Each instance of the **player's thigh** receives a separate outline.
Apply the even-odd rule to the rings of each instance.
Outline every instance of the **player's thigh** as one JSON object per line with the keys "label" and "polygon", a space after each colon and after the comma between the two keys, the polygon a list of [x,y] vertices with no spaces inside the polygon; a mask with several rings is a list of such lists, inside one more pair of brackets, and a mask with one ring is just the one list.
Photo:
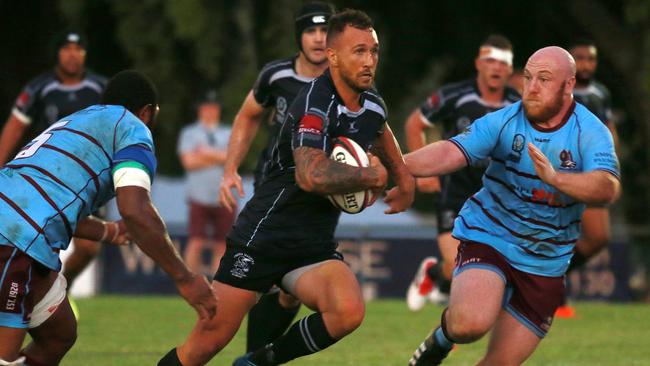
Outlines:
{"label": "player's thigh", "polygon": [[506,311],[501,311],[492,331],[490,338],[487,352],[485,356],[478,365],[485,366],[509,366],[522,364],[533,352],[539,344],[541,340],[537,335]]}
{"label": "player's thigh", "polygon": [[52,286],[59,274],[45,267],[18,249],[10,246],[0,245],[0,267],[2,271],[0,279],[0,326],[0,359],[13,360],[17,358],[17,353],[20,349],[30,323],[30,316],[35,304],[39,303]]}
{"label": "player's thigh", "polygon": [[505,289],[505,280],[502,274],[496,269],[474,267],[465,269],[461,272],[456,274],[452,282],[447,317],[449,324],[465,330],[469,327],[478,332],[485,331],[493,325],[500,313]]}
{"label": "player's thigh", "polygon": [[291,291],[302,303],[315,310],[322,312],[336,309],[342,306],[359,307],[363,307],[363,300],[361,290],[355,275],[346,263],[340,260],[326,260],[326,261],[311,265],[310,269],[300,275]]}
{"label": "player's thigh", "polygon": [[448,263],[453,265],[457,256],[459,241],[452,237],[451,231],[442,233],[438,237],[438,245],[444,262]]}
{"label": "player's thigh", "polygon": [[591,208],[591,207],[584,210],[582,217],[582,237],[588,241],[597,243],[601,246],[610,240],[610,218],[608,209],[604,208]]}

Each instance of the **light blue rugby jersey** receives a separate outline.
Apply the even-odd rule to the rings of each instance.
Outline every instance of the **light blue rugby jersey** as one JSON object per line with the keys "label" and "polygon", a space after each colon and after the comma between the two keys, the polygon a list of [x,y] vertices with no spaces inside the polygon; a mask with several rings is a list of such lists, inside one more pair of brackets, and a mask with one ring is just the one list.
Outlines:
{"label": "light blue rugby jersey", "polygon": [[552,129],[544,129],[531,123],[526,119],[521,101],[478,119],[464,132],[450,139],[464,154],[470,164],[489,157],[491,161],[482,179],[483,187],[467,200],[455,221],[452,235],[461,240],[474,241],[490,245],[500,252],[514,267],[522,271],[543,276],[559,276],[564,274],[569,264],[573,248],[580,234],[580,219],[586,205],[562,193],[539,179],[529,156],[527,144],[531,142],[545,154],[558,172],[574,173],[604,170],[620,178],[619,167],[611,135],[606,126],[582,104],[574,103],[560,125]]}
{"label": "light blue rugby jersey", "polygon": [[111,170],[118,164],[124,162],[141,164],[152,176],[156,166],[152,136],[145,124],[122,106],[104,105],[94,105],[61,119],[23,148],[0,172],[0,234],[5,238],[0,238],[0,244],[12,244],[52,270],[60,271],[59,251],[67,248],[78,221],[89,215],[115,196]]}

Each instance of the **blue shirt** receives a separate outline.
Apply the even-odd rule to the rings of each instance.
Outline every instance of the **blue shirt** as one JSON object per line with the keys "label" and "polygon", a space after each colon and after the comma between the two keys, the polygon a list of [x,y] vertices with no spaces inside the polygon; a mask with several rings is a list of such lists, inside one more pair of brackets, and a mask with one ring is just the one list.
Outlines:
{"label": "blue shirt", "polygon": [[152,136],[146,125],[122,106],[95,105],[68,116],[55,123],[21,150],[0,172],[0,234],[4,238],[0,243],[13,245],[52,270],[60,271],[59,251],[66,249],[80,219],[85,218],[115,196],[111,169],[120,162],[135,162],[146,167],[151,176],[154,172],[156,164]]}
{"label": "blue shirt", "polygon": [[544,182],[537,176],[526,145],[531,142],[544,153],[558,172],[577,173],[601,170],[609,172],[619,178],[619,168],[611,135],[606,126],[584,106],[578,103],[572,105],[560,125],[551,129],[545,129],[531,123],[526,119],[521,101],[478,119],[464,132],[450,139],[462,151],[470,165],[488,157],[491,161],[482,179],[483,187],[467,200],[454,223],[453,236],[460,240],[475,241],[490,245],[498,251],[516,268],[522,271],[543,276],[562,276],[568,267],[574,246],[580,234],[580,221],[585,205]]}
{"label": "blue shirt", "polygon": [[[187,183],[187,196],[190,201],[209,206],[219,206],[219,187],[224,175],[223,163],[217,163],[207,167],[186,171]],[[231,129],[220,124],[215,127],[209,127],[200,122],[196,122],[182,129],[178,142],[177,151],[179,155],[192,152],[202,145],[213,149],[226,151],[230,135]]]}

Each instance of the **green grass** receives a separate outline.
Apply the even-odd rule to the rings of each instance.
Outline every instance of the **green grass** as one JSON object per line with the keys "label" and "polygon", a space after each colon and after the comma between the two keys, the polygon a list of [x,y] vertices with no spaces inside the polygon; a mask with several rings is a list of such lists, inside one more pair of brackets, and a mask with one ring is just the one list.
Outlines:
{"label": "green grass", "polygon": [[[117,297],[102,296],[94,298],[77,300],[81,313],[78,341],[61,365],[120,365],[155,365],[158,359],[172,347],[183,340],[194,323],[194,312],[177,297]],[[549,334],[526,365],[562,366],[575,365],[650,365],[650,308],[643,304],[619,304],[577,303],[578,319],[556,320]],[[349,365],[390,365],[405,366],[412,352],[438,321],[442,308],[431,306],[418,313],[410,313],[402,301],[373,301],[368,304],[366,318],[361,328],[332,347],[317,354],[294,361],[292,365],[328,366]],[[486,347],[486,339],[477,343],[458,347],[444,365],[473,365],[479,360]],[[233,359],[243,352],[245,331],[241,331],[224,351],[208,365],[230,365]]]}

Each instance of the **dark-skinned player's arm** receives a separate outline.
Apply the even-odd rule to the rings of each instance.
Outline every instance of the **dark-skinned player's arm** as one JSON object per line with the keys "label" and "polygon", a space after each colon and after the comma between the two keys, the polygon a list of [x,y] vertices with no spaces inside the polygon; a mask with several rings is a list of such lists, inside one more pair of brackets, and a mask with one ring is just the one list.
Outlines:
{"label": "dark-skinned player's arm", "polygon": [[211,318],[216,314],[217,300],[209,284],[204,276],[193,272],[187,267],[174,247],[168,234],[164,223],[151,201],[148,189],[133,185],[128,185],[116,188],[117,206],[129,233],[138,246],[150,257],[173,279],[180,294],[198,313],[201,319]]}
{"label": "dark-skinned player's arm", "polygon": [[371,150],[374,154],[378,156],[396,183],[396,187],[391,190],[396,192],[383,201],[390,206],[384,213],[391,214],[402,212],[412,205],[415,193],[415,179],[409,171],[405,164],[400,147],[391,130],[388,124],[385,123],[381,134],[376,140]]}
{"label": "dark-skinned player's arm", "polygon": [[11,159],[12,155],[15,151],[16,147],[21,140],[28,127],[28,123],[24,122],[20,119],[12,112],[12,113],[5,124],[2,130],[2,134],[0,136],[0,166],[4,165]]}
{"label": "dark-skinned player's arm", "polygon": [[256,101],[252,91],[250,91],[235,118],[230,137],[224,167],[224,175],[220,185],[219,202],[226,208],[231,211],[237,206],[237,201],[232,192],[233,187],[236,189],[240,197],[244,197],[244,192],[242,184],[242,180],[237,171],[250,148],[253,140],[257,133],[265,108]]}
{"label": "dark-skinned player's arm", "polygon": [[295,171],[295,179],[300,188],[305,191],[324,195],[354,192],[366,189],[379,190],[386,186],[388,175],[387,171],[377,156],[369,155],[370,162],[368,167],[355,167],[332,160],[326,155],[325,151],[316,148],[301,146],[293,150],[293,155],[296,166]]}
{"label": "dark-skinned player's arm", "polygon": [[129,244],[131,238],[127,231],[126,226],[123,220],[113,221],[105,221],[91,215],[78,221],[74,235],[74,237],[103,242],[118,245],[124,245]]}

